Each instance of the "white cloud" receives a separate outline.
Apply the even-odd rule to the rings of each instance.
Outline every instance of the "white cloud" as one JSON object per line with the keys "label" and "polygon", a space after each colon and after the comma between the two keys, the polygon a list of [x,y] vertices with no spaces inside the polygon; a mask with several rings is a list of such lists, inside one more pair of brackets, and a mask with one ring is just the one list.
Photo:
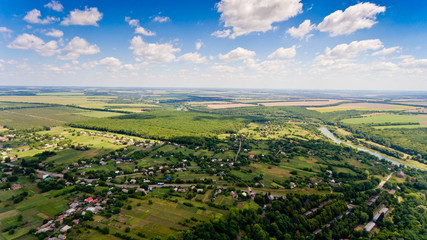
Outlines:
{"label": "white cloud", "polygon": [[121,61],[118,59],[114,57],[107,57],[99,61],[99,65],[106,67],[108,70],[112,71],[116,71],[121,69],[122,65]]}
{"label": "white cloud", "polygon": [[136,27],[135,32],[135,34],[141,34],[145,36],[155,36],[156,34],[157,33],[147,30],[144,28],[140,26],[138,27]]}
{"label": "white cloud", "polygon": [[34,9],[30,11],[29,11],[23,19],[29,23],[38,24],[50,24],[54,22],[60,20],[57,18],[48,16],[44,19],[41,19],[41,13],[39,10],[35,9]]}
{"label": "white cloud", "polygon": [[206,57],[201,57],[199,53],[195,52],[193,53],[187,53],[183,55],[178,58],[178,61],[183,61],[195,63],[199,64],[203,63],[207,63]]}
{"label": "white cloud", "polygon": [[274,52],[268,56],[269,59],[278,58],[292,58],[296,56],[296,46],[294,45],[290,48],[285,48],[281,47],[279,48]]}
{"label": "white cloud", "polygon": [[397,47],[385,48],[379,51],[375,52],[372,54],[373,56],[382,55],[387,55],[397,51],[401,49],[400,47],[396,46]]}
{"label": "white cloud", "polygon": [[326,48],[325,52],[327,56],[335,57],[340,58],[352,58],[356,57],[361,53],[365,52],[369,50],[376,50],[380,49],[384,47],[382,43],[379,39],[370,39],[372,40],[354,41],[349,44],[341,44],[336,46],[332,49],[328,48]]}
{"label": "white cloud", "polygon": [[4,70],[4,66],[5,64],[12,65],[17,65],[20,63],[14,60],[9,60],[7,61],[3,59],[0,59],[0,70]]}
{"label": "white cloud", "polygon": [[212,33],[211,35],[219,38],[225,38],[231,35],[231,30],[229,29],[225,29],[227,30],[219,30]]}
{"label": "white cloud", "polygon": [[236,70],[239,70],[234,67],[226,65],[215,65],[209,68],[209,69],[216,72],[221,72],[232,73],[238,71]]}
{"label": "white cloud", "polygon": [[[299,38],[300,40],[304,39],[304,37],[314,29],[315,29],[316,25],[315,24],[311,24],[311,21],[309,20],[305,20],[304,22],[300,24],[298,28],[292,27],[288,29],[286,33],[290,34],[291,36],[295,38]],[[308,38],[313,35],[308,35],[306,39],[308,39]]]}
{"label": "white cloud", "polygon": [[229,38],[234,38],[242,35],[246,35],[252,32],[265,32],[273,29],[272,23],[285,21],[301,13],[303,4],[298,0],[223,0],[215,5],[221,14],[221,19],[224,23],[224,27],[231,27],[233,31]]}
{"label": "white cloud", "polygon": [[[331,49],[328,46],[325,50],[325,53],[316,57],[315,62],[317,63],[314,65],[322,68],[326,67],[332,69],[356,69],[362,64],[355,64],[354,62],[360,56],[368,51],[376,51],[384,49],[383,43],[378,39],[369,39],[371,40],[354,41],[349,44],[342,44],[338,45]],[[320,72],[326,69],[318,69]]]}
{"label": "white cloud", "polygon": [[196,50],[200,50],[203,45],[203,42],[199,40],[199,42],[198,40],[195,44],[195,48]]}
{"label": "white cloud", "polygon": [[64,7],[63,6],[59,1],[51,0],[52,1],[47,4],[43,6],[46,7],[58,12],[62,12]]}
{"label": "white cloud", "polygon": [[131,19],[130,17],[125,17],[125,21],[129,23],[128,24],[132,27],[136,27],[140,26],[139,20],[135,19]]}
{"label": "white cloud", "polygon": [[252,51],[239,47],[231,51],[224,55],[220,54],[218,55],[219,59],[220,59],[227,62],[235,62],[237,61],[249,59],[254,57],[257,54],[253,51]]}
{"label": "white cloud", "polygon": [[367,2],[365,3],[360,3],[353,6],[348,7],[344,12],[340,10],[336,11],[324,18],[324,19],[317,27],[318,30],[322,32],[329,32],[331,36],[345,35],[350,34],[360,29],[370,28],[378,22],[375,21],[377,13],[378,14],[386,11],[385,7],[376,5],[372,3]]}
{"label": "white cloud", "polygon": [[140,26],[140,24],[139,20],[135,19],[131,19],[130,17],[125,17],[125,21],[129,23],[128,24],[132,27],[135,27],[135,34],[140,34],[146,36],[155,36],[156,34],[156,33],[146,29]]}
{"label": "white cloud", "polygon": [[85,63],[82,64],[82,68],[85,69],[92,69],[98,66],[102,66],[106,68],[108,70],[112,72],[116,72],[120,70],[132,71],[137,70],[143,65],[141,64],[134,64],[136,65],[130,64],[124,64],[118,59],[114,57],[106,57],[98,61],[92,61]]}
{"label": "white cloud", "polygon": [[94,26],[98,26],[98,22],[102,19],[103,15],[104,14],[100,13],[96,7],[92,7],[92,8],[85,7],[85,9],[83,10],[75,9],[74,11],[70,11],[69,15],[66,17],[64,19],[61,23],[61,25],[81,25],[86,26],[90,25]]}
{"label": "white cloud", "polygon": [[131,40],[131,44],[129,49],[133,50],[133,54],[139,56],[143,57],[146,61],[161,62],[170,62],[176,59],[175,53],[180,52],[180,48],[174,48],[172,44],[168,43],[163,44],[153,43],[148,43],[144,42],[141,36],[136,36]]}
{"label": "white cloud", "polygon": [[63,32],[59,30],[55,29],[50,30],[52,31],[46,33],[45,35],[53,37],[59,38],[63,37]]}
{"label": "white cloud", "polygon": [[60,53],[60,51],[58,48],[58,43],[55,41],[50,41],[46,43],[41,39],[34,35],[25,33],[20,35],[15,39],[15,40],[8,45],[8,48],[18,49],[25,50],[29,50],[31,49],[43,56],[52,56],[52,55]]}
{"label": "white cloud", "polygon": [[416,69],[422,69],[427,70],[427,59],[416,59],[412,56],[405,56],[402,61],[398,64],[401,64],[399,65],[405,68]]}
{"label": "white cloud", "polygon": [[14,32],[12,30],[5,27],[0,27],[0,33],[9,33]]}
{"label": "white cloud", "polygon": [[163,23],[165,22],[169,22],[170,20],[170,18],[166,16],[157,16],[152,20],[155,22]]}
{"label": "white cloud", "polygon": [[86,41],[85,39],[78,37],[74,37],[66,46],[66,47],[62,50],[68,53],[64,56],[58,56],[59,59],[64,60],[74,60],[80,57],[80,55],[91,55],[99,53],[100,51],[99,47],[95,44],[91,44]]}

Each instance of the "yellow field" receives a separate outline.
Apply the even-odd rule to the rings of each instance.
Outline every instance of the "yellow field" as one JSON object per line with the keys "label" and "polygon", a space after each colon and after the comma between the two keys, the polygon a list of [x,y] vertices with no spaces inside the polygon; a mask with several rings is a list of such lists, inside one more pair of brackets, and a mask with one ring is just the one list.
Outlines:
{"label": "yellow field", "polygon": [[350,110],[371,111],[399,111],[406,110],[417,109],[417,107],[410,106],[396,105],[391,104],[373,103],[344,103],[336,106],[324,107],[311,107],[306,109],[310,110],[314,110],[320,112],[324,112],[345,111]]}
{"label": "yellow field", "polygon": [[229,108],[246,107],[256,106],[258,105],[251,104],[235,103],[229,103],[225,104],[213,104],[207,105],[208,108],[215,109],[222,109]]}
{"label": "yellow field", "polygon": [[306,101],[296,101],[276,102],[271,102],[259,103],[260,105],[269,106],[318,106],[329,105],[339,103],[344,101],[345,100],[327,99],[312,99],[314,100]]}
{"label": "yellow field", "polygon": [[150,104],[138,103],[128,104],[112,103],[108,103],[108,101],[115,100],[118,96],[97,96],[71,95],[71,92],[70,95],[65,94],[63,95],[50,95],[28,96],[1,96],[0,101],[14,102],[37,103],[55,104],[66,105],[74,105],[89,108],[102,108],[100,109],[108,108],[116,110],[128,111],[135,112],[140,112],[142,108],[153,108],[158,107],[158,105]]}

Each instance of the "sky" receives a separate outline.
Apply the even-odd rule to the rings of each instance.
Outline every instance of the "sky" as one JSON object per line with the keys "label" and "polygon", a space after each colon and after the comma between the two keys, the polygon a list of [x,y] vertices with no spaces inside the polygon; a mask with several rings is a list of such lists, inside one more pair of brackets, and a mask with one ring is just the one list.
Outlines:
{"label": "sky", "polygon": [[308,0],[141,0],[116,1],[110,0],[86,0],[82,1],[60,0],[0,0],[0,85],[27,86],[159,87],[202,88],[306,89],[385,90],[427,90],[427,2],[423,0],[322,1]]}

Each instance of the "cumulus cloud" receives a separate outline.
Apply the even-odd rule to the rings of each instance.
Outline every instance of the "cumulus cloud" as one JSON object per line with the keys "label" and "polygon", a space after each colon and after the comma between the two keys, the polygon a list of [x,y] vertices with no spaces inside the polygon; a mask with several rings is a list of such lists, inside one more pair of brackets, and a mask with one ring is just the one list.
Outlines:
{"label": "cumulus cloud", "polygon": [[369,50],[376,50],[380,49],[384,47],[382,43],[379,39],[369,39],[371,40],[355,41],[354,41],[349,44],[342,44],[338,45],[332,49],[328,48],[327,47],[325,52],[327,56],[329,56],[341,58],[352,58],[357,57],[360,53],[365,52]]}
{"label": "cumulus cloud", "polygon": [[127,21],[128,23],[131,27],[136,27],[140,26],[139,20],[137,19],[131,19],[131,18],[126,16],[125,19],[126,23]]}
{"label": "cumulus cloud", "polygon": [[340,44],[331,49],[331,48],[327,47],[324,54],[317,56],[315,60],[317,66],[327,66],[335,68],[346,67],[355,65],[351,62],[356,58],[359,57],[362,53],[366,53],[368,51],[376,51],[380,50],[384,48],[383,43],[378,39],[369,39],[371,40],[354,41],[349,44]]}
{"label": "cumulus cloud", "polygon": [[307,39],[313,35],[308,35],[307,34],[311,32],[312,30],[316,28],[316,26],[315,24],[311,24],[311,21],[309,20],[305,20],[304,22],[300,24],[298,28],[292,27],[288,29],[286,33],[287,33],[290,35],[295,38],[299,38],[300,40],[304,39],[304,37]]}
{"label": "cumulus cloud", "polygon": [[152,20],[155,22],[163,23],[171,21],[170,20],[170,18],[166,16],[157,16]]}
{"label": "cumulus cloud", "polygon": [[281,58],[292,58],[296,56],[296,46],[294,45],[290,48],[285,48],[281,47],[279,48],[274,52],[268,56],[268,59]]}
{"label": "cumulus cloud", "polygon": [[46,33],[45,35],[53,37],[59,38],[63,37],[63,32],[59,30],[55,29],[51,29],[51,31]]}
{"label": "cumulus cloud", "polygon": [[59,20],[58,18],[47,16],[46,18],[42,19],[41,18],[41,13],[39,10],[35,9],[29,11],[23,19],[29,23],[38,24],[50,24],[54,22]]}
{"label": "cumulus cloud", "polygon": [[66,17],[64,19],[61,23],[61,25],[76,25],[91,26],[89,25],[95,26],[99,26],[98,23],[102,18],[103,14],[99,12],[97,8],[95,7],[90,8],[86,7],[85,8],[84,10],[75,9],[74,11],[70,11],[69,15]]}
{"label": "cumulus cloud", "polygon": [[20,63],[14,60],[7,60],[9,61],[2,59],[0,59],[0,70],[4,70],[4,66],[5,64],[12,65],[17,65]]}
{"label": "cumulus cloud", "polygon": [[106,57],[98,61],[92,61],[85,63],[82,64],[82,68],[85,69],[92,69],[98,66],[101,66],[112,72],[116,72],[120,70],[124,70],[129,71],[138,70],[141,66],[141,64],[134,64],[136,65],[130,64],[124,64],[118,59],[114,57]]}
{"label": "cumulus cloud", "polygon": [[[298,0],[221,0],[216,6],[221,15],[220,19],[224,22],[224,27],[232,27],[233,33],[228,37],[233,38],[243,35],[246,35],[253,32],[265,32],[273,29],[272,23],[285,21],[301,13],[303,4]],[[214,35],[224,36],[218,33]]]}
{"label": "cumulus cloud", "polygon": [[387,55],[400,50],[401,48],[397,46],[396,47],[386,48],[383,49],[379,51],[375,52],[372,54],[373,56],[382,55]]}
{"label": "cumulus cloud", "polygon": [[183,55],[178,58],[178,61],[184,61],[194,63],[200,64],[205,63],[207,63],[207,61],[206,57],[201,57],[199,53],[195,52],[193,53],[187,53]]}
{"label": "cumulus cloud", "polygon": [[377,23],[375,20],[377,14],[385,12],[386,8],[385,7],[376,5],[372,3],[367,2],[365,3],[361,3],[348,7],[344,12],[340,10],[336,11],[324,18],[324,19],[317,27],[318,30],[322,32],[329,32],[330,36],[347,35],[352,33],[360,29],[370,28]]}
{"label": "cumulus cloud", "polygon": [[140,26],[136,28],[135,29],[135,34],[140,34],[146,36],[155,36],[156,34],[157,33],[147,30],[144,28]]}
{"label": "cumulus cloud", "polygon": [[231,30],[229,29],[225,29],[227,30],[219,30],[212,33],[211,35],[216,37],[219,38],[225,38],[231,35]]}
{"label": "cumulus cloud", "polygon": [[226,62],[235,62],[237,61],[249,59],[254,57],[257,54],[253,51],[252,51],[239,47],[233,50],[232,50],[226,54],[225,55],[219,54],[218,58]]}
{"label": "cumulus cloud", "polygon": [[125,21],[129,23],[128,24],[132,27],[135,27],[135,34],[140,34],[146,36],[155,36],[156,34],[156,33],[146,29],[140,26],[140,24],[139,20],[135,19],[131,19],[130,17],[125,17]]}
{"label": "cumulus cloud", "polygon": [[0,33],[9,33],[14,32],[12,30],[5,27],[0,27]]}
{"label": "cumulus cloud", "polygon": [[31,34],[24,33],[24,34],[19,35],[15,40],[8,45],[8,48],[18,49],[25,50],[33,50],[43,56],[52,56],[52,55],[60,53],[60,51],[58,48],[58,43],[55,41],[50,41],[46,43],[43,40],[36,36]]}
{"label": "cumulus cloud", "polygon": [[99,62],[99,65],[106,67],[108,70],[112,71],[116,71],[120,69],[121,69],[122,65],[121,61],[118,59],[114,57],[107,57],[103,59],[102,58]]}
{"label": "cumulus cloud", "polygon": [[232,73],[237,71],[238,69],[234,67],[226,65],[215,65],[209,68],[209,69],[216,72],[221,72]]}
{"label": "cumulus cloud", "polygon": [[1,35],[4,39],[12,37],[11,33],[13,32],[12,30],[7,28],[8,27],[0,27],[0,37]]}
{"label": "cumulus cloud", "polygon": [[136,36],[131,40],[131,44],[129,49],[133,50],[133,54],[139,56],[143,57],[145,60],[155,62],[170,62],[176,59],[175,53],[180,52],[180,48],[174,48],[172,44],[168,43],[163,44],[153,43],[148,43],[144,42],[141,36]]}
{"label": "cumulus cloud", "polygon": [[63,6],[59,1],[51,0],[52,1],[43,6],[47,8],[49,8],[53,10],[58,12],[62,12],[64,7]]}
{"label": "cumulus cloud", "polygon": [[400,61],[399,65],[405,68],[412,69],[422,69],[427,70],[427,59],[417,59],[412,56],[405,56],[401,62]]}
{"label": "cumulus cloud", "polygon": [[99,53],[100,51],[99,47],[95,44],[91,44],[84,39],[79,37],[75,37],[64,47],[63,51],[67,52],[68,53],[64,56],[58,56],[59,59],[64,60],[74,60],[80,57],[80,55],[91,55]]}
{"label": "cumulus cloud", "polygon": [[200,50],[203,45],[203,42],[199,40],[199,42],[198,40],[195,44],[195,48],[196,50]]}

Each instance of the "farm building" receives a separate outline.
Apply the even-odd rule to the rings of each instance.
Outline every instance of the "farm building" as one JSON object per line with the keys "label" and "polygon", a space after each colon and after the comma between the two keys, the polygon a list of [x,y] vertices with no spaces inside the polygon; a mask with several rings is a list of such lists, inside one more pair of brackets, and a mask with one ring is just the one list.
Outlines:
{"label": "farm building", "polygon": [[378,220],[381,215],[381,214],[385,214],[387,213],[389,209],[385,207],[383,208],[373,217],[373,221],[376,222]]}
{"label": "farm building", "polygon": [[368,223],[365,227],[366,231],[369,232],[374,228],[376,224],[372,221]]}

